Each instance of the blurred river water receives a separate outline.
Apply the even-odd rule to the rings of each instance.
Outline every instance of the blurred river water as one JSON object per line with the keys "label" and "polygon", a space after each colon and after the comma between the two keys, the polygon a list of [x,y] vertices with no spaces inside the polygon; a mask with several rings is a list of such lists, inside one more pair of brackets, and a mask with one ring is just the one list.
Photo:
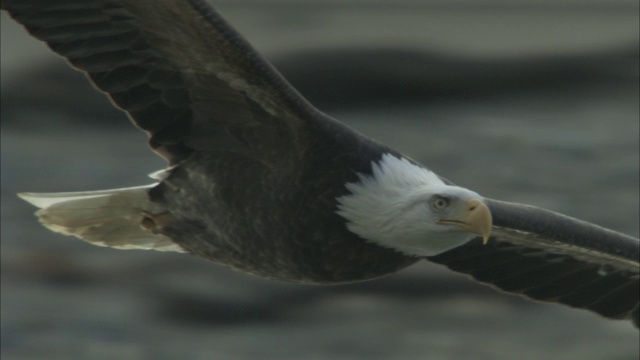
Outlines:
{"label": "blurred river water", "polygon": [[[338,359],[638,359],[638,331],[627,322],[606,320],[588,312],[528,301],[499,293],[435,265],[422,263],[378,280],[343,286],[307,286],[278,283],[231,271],[187,255],[100,248],[44,230],[33,216],[34,209],[14,196],[18,192],[80,191],[139,185],[151,182],[145,175],[163,167],[163,161],[148,150],[145,137],[84,80],[3,14],[1,20],[2,129],[1,138],[1,354],[4,359]],[[428,1],[288,1],[215,1],[220,11],[315,105],[363,133],[399,149],[454,182],[488,197],[542,206],[638,237],[639,159],[638,3],[633,1],[592,1],[587,3],[538,1],[450,2]]]}

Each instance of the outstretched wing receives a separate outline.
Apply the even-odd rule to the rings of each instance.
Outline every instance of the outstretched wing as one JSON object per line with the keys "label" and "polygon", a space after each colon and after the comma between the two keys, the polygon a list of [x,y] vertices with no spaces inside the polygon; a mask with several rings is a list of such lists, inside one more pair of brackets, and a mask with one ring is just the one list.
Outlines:
{"label": "outstretched wing", "polygon": [[2,0],[1,5],[35,37],[46,42],[52,50],[66,58],[71,65],[80,70],[142,129],[148,132],[152,148],[174,164],[196,150],[244,152],[267,163],[303,153],[305,130],[308,121],[319,113],[305,100],[237,33],[204,0]]}
{"label": "outstretched wing", "polygon": [[483,245],[479,239],[445,253],[429,258],[429,260],[442,264],[457,272],[468,274],[478,281],[492,285],[504,291],[519,294],[532,299],[560,303],[578,308],[588,309],[609,318],[622,319],[632,317],[637,326],[638,320],[640,264],[639,266],[640,243],[638,239],[563,215],[535,207],[487,199],[494,221],[494,231],[487,245]]}

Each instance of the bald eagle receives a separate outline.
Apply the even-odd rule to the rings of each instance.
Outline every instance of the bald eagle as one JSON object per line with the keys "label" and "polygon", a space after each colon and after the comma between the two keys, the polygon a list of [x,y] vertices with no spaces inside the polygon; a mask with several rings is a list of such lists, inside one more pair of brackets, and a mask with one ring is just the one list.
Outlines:
{"label": "bald eagle", "polygon": [[156,182],[146,186],[91,192],[63,193],[24,193],[19,196],[41,209],[37,213],[42,223],[53,231],[78,237],[96,245],[125,249],[149,249],[189,253],[238,270],[271,279],[304,283],[329,284],[359,281],[391,273],[426,258],[502,290],[536,300],[562,303],[617,319],[634,318],[637,325],[639,297],[639,239],[540,208],[489,199],[456,185],[395,150],[358,133],[314,108],[209,5],[201,0],[2,0],[2,9],[81,72],[139,127],[149,135],[151,148],[170,163],[167,169],[154,174]]}

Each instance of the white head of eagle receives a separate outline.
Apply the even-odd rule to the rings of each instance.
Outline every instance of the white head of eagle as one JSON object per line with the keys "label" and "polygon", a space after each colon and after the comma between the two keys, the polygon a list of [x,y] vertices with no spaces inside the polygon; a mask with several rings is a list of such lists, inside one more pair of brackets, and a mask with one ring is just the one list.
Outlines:
{"label": "white head of eagle", "polygon": [[347,227],[350,231],[371,242],[414,256],[432,256],[461,245],[478,236],[482,236],[484,242],[488,241],[492,225],[491,213],[480,195],[467,189],[446,184],[433,172],[412,163],[406,159],[389,154],[384,154],[379,162],[372,162],[372,175],[358,174],[360,181],[346,184],[350,194],[339,197],[337,213],[347,220]]}

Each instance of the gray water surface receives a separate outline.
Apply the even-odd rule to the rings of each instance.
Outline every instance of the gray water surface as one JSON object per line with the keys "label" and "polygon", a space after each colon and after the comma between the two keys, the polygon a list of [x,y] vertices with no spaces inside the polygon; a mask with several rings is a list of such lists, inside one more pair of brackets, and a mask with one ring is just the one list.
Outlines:
{"label": "gray water surface", "polygon": [[[36,222],[32,208],[14,195],[24,191],[80,191],[139,185],[151,182],[145,175],[164,166],[163,161],[146,148],[145,137],[116,112],[87,83],[2,15],[1,254],[1,351],[3,359],[578,359],[638,359],[638,331],[627,322],[607,320],[588,312],[503,295],[435,265],[423,263],[378,280],[343,286],[307,286],[278,283],[235,272],[186,255],[101,248],[47,231]],[[543,1],[493,12],[485,6],[476,8],[405,5],[397,6],[279,2],[255,7],[245,1],[220,3],[228,18],[300,88],[309,89],[309,99],[345,123],[406,153],[448,179],[488,197],[542,206],[638,237],[639,161],[639,108],[637,39],[638,15],[633,2],[593,3],[591,7],[554,7]]]}

